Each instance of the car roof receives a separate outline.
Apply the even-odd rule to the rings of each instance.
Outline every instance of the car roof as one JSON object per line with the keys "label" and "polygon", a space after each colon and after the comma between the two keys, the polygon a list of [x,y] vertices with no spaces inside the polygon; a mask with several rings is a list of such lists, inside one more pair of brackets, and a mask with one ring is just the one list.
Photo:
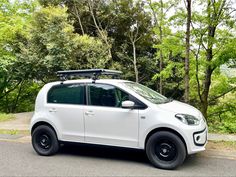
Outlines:
{"label": "car roof", "polygon": [[93,79],[77,79],[75,80],[70,80],[62,81],[58,81],[47,83],[50,85],[55,85],[63,83],[64,84],[79,83],[93,83],[93,82],[97,83],[116,84],[127,82],[132,82],[132,81],[117,79],[98,79],[94,81]]}

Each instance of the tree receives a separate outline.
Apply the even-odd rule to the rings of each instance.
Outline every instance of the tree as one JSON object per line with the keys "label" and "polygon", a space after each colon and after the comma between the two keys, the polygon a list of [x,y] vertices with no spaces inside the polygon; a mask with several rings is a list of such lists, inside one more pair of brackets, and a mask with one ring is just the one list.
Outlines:
{"label": "tree", "polygon": [[[14,112],[20,96],[21,92],[16,92],[17,88],[21,88],[24,86],[25,82],[28,78],[27,72],[25,72],[24,67],[26,63],[19,59],[20,50],[20,46],[25,43],[28,35],[26,29],[30,23],[32,13],[37,5],[37,3],[33,1],[28,1],[28,2],[17,0],[13,2],[6,0],[1,0],[0,3],[0,98],[2,103],[4,103],[4,107],[0,109],[0,111],[10,112]],[[11,97],[11,94],[15,94],[14,99],[9,100],[9,97]],[[9,105],[11,100],[12,106]]]}
{"label": "tree", "polygon": [[185,102],[189,103],[189,73],[190,67],[189,69],[190,52],[190,33],[191,17],[191,0],[186,0],[187,17],[186,30],[186,49],[185,56],[186,54],[185,59],[185,91],[184,98]]}
{"label": "tree", "polygon": [[[128,38],[132,46],[133,64],[135,76],[135,81],[138,82],[139,82],[139,73],[137,65],[137,54],[136,56],[137,51],[136,46],[138,41],[143,37],[144,37],[144,33],[148,31],[148,16],[145,15],[145,11],[144,10],[142,1],[138,1],[136,2],[130,1],[128,5],[130,8],[130,9],[127,15],[131,16],[130,17],[129,28],[125,33],[125,34]],[[128,12],[124,12],[122,13],[126,13]]]}
{"label": "tree", "polygon": [[[159,65],[159,73],[161,73],[163,69],[164,65],[164,57],[162,46],[164,38],[165,37],[168,35],[170,35],[171,31],[169,27],[169,20],[167,16],[167,13],[176,5],[176,1],[171,1],[173,0],[163,2],[163,0],[153,2],[150,0],[148,0],[148,4],[150,8],[153,15],[154,21],[154,29],[157,39],[157,44],[159,45],[155,45],[155,47],[160,46],[160,48],[157,48],[157,53]],[[159,74],[159,91],[162,95],[163,93],[163,85],[164,85],[162,76],[163,75]],[[158,77],[153,77],[156,78]]]}
{"label": "tree", "polygon": [[87,1],[89,9],[89,10],[95,26],[100,38],[103,40],[107,47],[109,55],[110,60],[112,61],[112,54],[111,49],[112,47],[108,37],[108,33],[105,27],[104,29],[103,26],[96,16],[95,14],[96,6],[98,6],[103,3],[105,2],[100,2],[100,0],[99,1],[93,0],[89,0]]}
{"label": "tree", "polygon": [[29,64],[33,66],[31,70],[31,74],[38,80],[43,80],[48,77],[55,76],[55,71],[62,69],[68,69],[71,62],[74,56],[73,51],[76,47],[76,43],[75,41],[76,37],[73,33],[73,26],[69,24],[67,20],[68,16],[66,13],[66,8],[60,7],[45,7],[47,8],[42,8],[34,13],[32,22],[32,26],[30,30],[30,35],[28,39],[28,43],[22,47],[22,57],[29,61]]}
{"label": "tree", "polygon": [[[231,14],[235,11],[232,8],[230,1],[222,0],[215,1],[208,0],[207,3],[200,4],[205,8],[203,15],[200,15],[198,11],[194,13],[194,20],[192,24],[193,29],[193,33],[195,36],[195,41],[199,44],[197,50],[196,48],[194,53],[196,60],[196,72],[197,92],[200,100],[201,106],[201,110],[204,116],[207,117],[207,112],[210,100],[209,99],[209,95],[211,94],[210,90],[212,83],[212,76],[217,69],[218,69],[220,65],[227,61],[229,58],[223,60],[220,56],[221,52],[224,50],[228,43],[230,43],[232,34],[230,29],[232,29],[232,25],[235,23]],[[204,75],[200,74],[200,70],[204,70]]]}
{"label": "tree", "polygon": [[[146,13],[146,10],[143,1],[135,1],[131,0],[125,1],[86,1],[82,0],[80,1],[76,0],[72,1],[62,0],[56,4],[62,4],[67,6],[68,10],[69,18],[73,19],[74,21],[73,25],[76,33],[83,34],[81,30],[81,23],[85,34],[92,36],[96,38],[100,38],[105,44],[110,56],[112,56],[112,62],[106,67],[111,67],[115,69],[122,69],[127,77],[132,80],[137,80],[131,75],[130,69],[135,68],[136,65],[135,74],[142,67],[139,63],[143,57],[145,61],[146,59],[152,57],[154,52],[152,48],[151,23],[151,17],[149,13]],[[135,42],[135,50],[133,50],[133,46],[131,40],[131,27],[137,22],[139,25],[138,35],[142,38]],[[141,73],[140,77],[142,81],[147,81],[149,76]],[[47,6],[51,4],[43,2],[43,6]],[[136,63],[134,66],[134,58],[136,58]],[[136,28],[132,28],[135,30],[132,32],[136,32]],[[78,19],[78,18],[80,18],[80,23]]]}
{"label": "tree", "polygon": [[108,59],[108,53],[104,51],[108,50],[107,49],[100,40],[84,35],[82,36],[74,33],[74,29],[72,25],[68,22],[68,14],[66,13],[67,9],[63,7],[59,7],[47,6],[49,7],[42,8],[38,11],[34,13],[34,18],[32,23],[31,34],[27,45],[22,48],[22,58],[27,58],[34,67],[31,71],[38,80],[46,80],[55,78],[55,72],[59,70],[70,69],[80,69],[88,67],[93,67],[99,63],[100,67],[104,67],[107,63]]}

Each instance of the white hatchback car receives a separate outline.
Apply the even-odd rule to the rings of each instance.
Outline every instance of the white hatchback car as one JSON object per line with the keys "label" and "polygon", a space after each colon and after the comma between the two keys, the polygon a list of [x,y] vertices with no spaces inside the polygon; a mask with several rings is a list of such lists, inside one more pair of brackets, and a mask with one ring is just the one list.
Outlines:
{"label": "white hatchback car", "polygon": [[46,84],[39,92],[36,100],[35,111],[31,121],[32,144],[36,152],[41,155],[51,155],[57,152],[61,143],[70,142],[74,142],[94,144],[124,147],[141,149],[145,150],[148,158],[153,165],[159,168],[168,169],[173,169],[182,164],[188,154],[196,153],[205,150],[205,146],[207,141],[207,124],[201,112],[190,105],[169,99],[150,89],[140,84],[129,81],[117,79],[97,79],[101,75],[118,75],[120,72],[109,70],[96,69],[92,70],[84,70],[68,71],[58,72],[62,79],[72,75],[92,76],[92,79],[86,79],[59,81]]}

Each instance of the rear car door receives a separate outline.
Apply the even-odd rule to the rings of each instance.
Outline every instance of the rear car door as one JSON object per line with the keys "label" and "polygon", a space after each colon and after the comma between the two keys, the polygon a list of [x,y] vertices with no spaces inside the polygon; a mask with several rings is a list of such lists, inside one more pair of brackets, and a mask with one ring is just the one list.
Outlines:
{"label": "rear car door", "polygon": [[58,130],[61,134],[61,138],[60,140],[66,141],[83,142],[84,140],[84,120],[83,113],[84,105],[86,104],[85,95],[85,85],[76,83],[77,84],[62,84],[54,86],[49,90],[47,97],[47,108],[51,118],[55,120],[53,122],[57,124],[56,126]]}

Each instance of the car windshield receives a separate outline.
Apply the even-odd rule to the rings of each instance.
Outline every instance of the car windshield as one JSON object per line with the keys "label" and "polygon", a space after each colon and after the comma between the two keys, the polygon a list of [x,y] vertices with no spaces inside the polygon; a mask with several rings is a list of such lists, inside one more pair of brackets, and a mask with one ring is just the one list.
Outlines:
{"label": "car windshield", "polygon": [[153,103],[155,104],[159,104],[166,103],[171,101],[173,100],[169,99],[153,90],[147,87],[137,83],[131,82],[124,82],[124,85],[135,92],[136,93]]}

